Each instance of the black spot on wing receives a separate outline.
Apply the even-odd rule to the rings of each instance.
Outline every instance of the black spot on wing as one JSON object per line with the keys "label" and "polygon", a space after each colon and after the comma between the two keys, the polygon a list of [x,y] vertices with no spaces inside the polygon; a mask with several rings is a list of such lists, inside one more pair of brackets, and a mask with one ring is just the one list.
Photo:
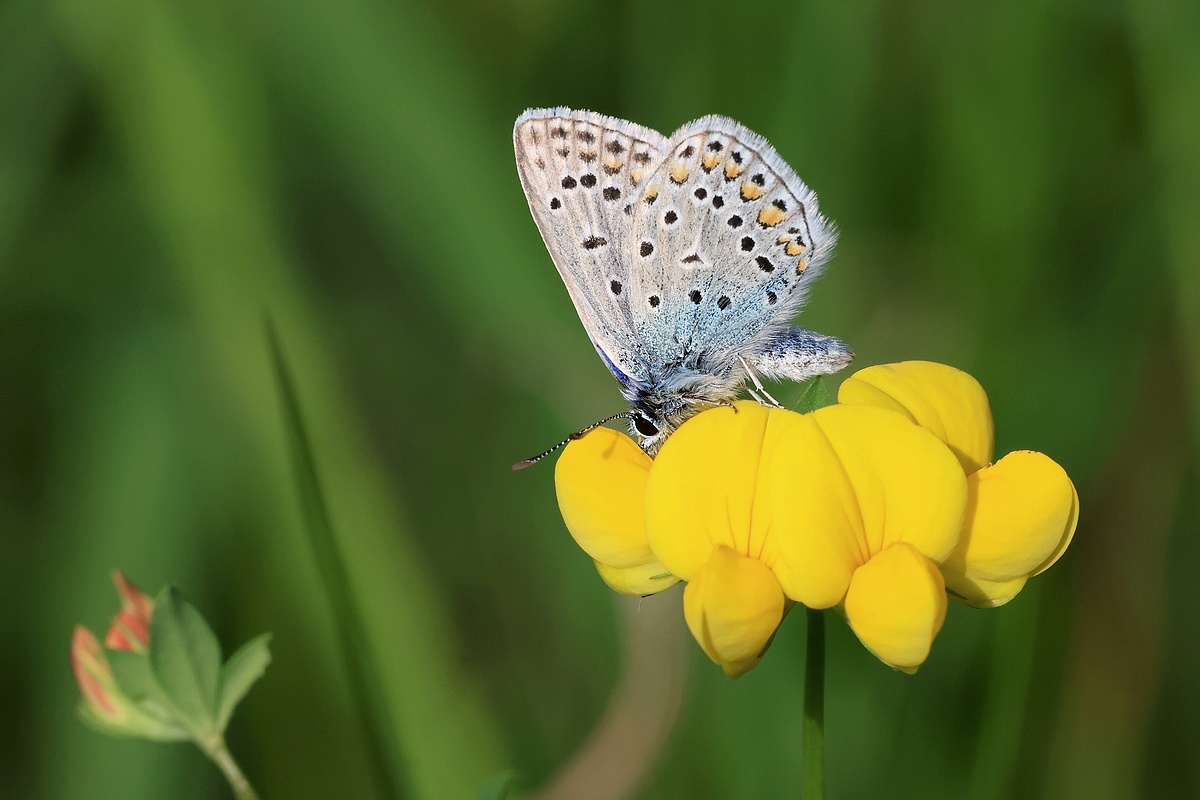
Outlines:
{"label": "black spot on wing", "polygon": [[702,299],[701,291],[693,289],[689,293],[689,299],[695,304],[699,304]]}
{"label": "black spot on wing", "polygon": [[614,201],[620,198],[621,192],[619,188],[615,187],[606,187],[603,191],[603,196],[606,201]]}
{"label": "black spot on wing", "polygon": [[569,190],[575,188],[577,184],[576,180],[571,176],[568,175],[562,179],[561,184],[562,188]]}
{"label": "black spot on wing", "polygon": [[643,241],[640,246],[639,252],[642,257],[648,257],[654,252],[654,247],[652,243],[647,241]]}
{"label": "black spot on wing", "polygon": [[580,177],[579,183],[586,188],[593,188],[597,182],[597,177],[593,174],[589,173]]}
{"label": "black spot on wing", "polygon": [[605,238],[597,236],[590,236],[582,242],[582,246],[586,249],[591,250],[608,244],[607,240]]}

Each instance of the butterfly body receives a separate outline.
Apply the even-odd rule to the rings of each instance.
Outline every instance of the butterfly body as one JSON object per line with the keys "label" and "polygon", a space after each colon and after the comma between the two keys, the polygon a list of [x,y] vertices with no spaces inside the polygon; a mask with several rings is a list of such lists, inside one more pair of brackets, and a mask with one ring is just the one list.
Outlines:
{"label": "butterfly body", "polygon": [[514,139],[518,169],[532,214],[590,338],[631,406],[630,427],[651,455],[685,419],[715,404],[729,404],[756,375],[796,380],[837,371],[853,357],[840,341],[789,325],[829,256],[837,235],[817,209],[816,197],[763,138],[729,118],[712,116],[689,123],[669,137],[633,123],[585,111],[557,108],[529,110],[516,121]]}

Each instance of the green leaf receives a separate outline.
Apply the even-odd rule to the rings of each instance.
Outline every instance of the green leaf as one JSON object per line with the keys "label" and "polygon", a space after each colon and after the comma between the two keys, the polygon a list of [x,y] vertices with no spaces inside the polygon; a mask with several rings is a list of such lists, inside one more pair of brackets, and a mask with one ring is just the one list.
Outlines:
{"label": "green leaf", "polygon": [[807,387],[794,408],[796,412],[803,414],[834,404],[834,400],[831,397],[825,385],[823,377],[817,376]]}
{"label": "green leaf", "polygon": [[192,734],[178,724],[167,723],[142,711],[138,706],[127,706],[127,717],[122,723],[118,724],[97,715],[86,701],[80,701],[77,710],[82,721],[98,732],[111,736],[141,738],[155,741],[170,742],[192,740]]}
{"label": "green leaf", "polygon": [[475,800],[505,800],[516,776],[514,771],[504,771],[491,779],[476,793]]}
{"label": "green leaf", "polygon": [[112,702],[124,711],[126,717],[119,723],[98,716],[86,702],[80,703],[79,714],[88,725],[106,734],[137,737],[161,741],[178,741],[192,738],[192,734],[182,724],[152,674],[147,656],[129,651],[109,650],[107,654],[119,692],[112,696]]}
{"label": "green leaf", "polygon": [[157,681],[151,667],[148,655],[122,650],[109,650],[107,654],[113,671],[114,677],[121,691],[131,703],[148,716],[165,725],[175,728],[180,728],[180,715],[173,709],[173,704]]}
{"label": "green leaf", "polygon": [[197,609],[185,600],[177,589],[168,585],[156,597],[150,632],[149,661],[155,678],[182,722],[200,739],[216,732],[215,722],[222,658],[219,642]]}
{"label": "green leaf", "polygon": [[226,662],[221,671],[220,699],[216,717],[216,726],[219,731],[223,732],[235,708],[252,686],[263,674],[271,659],[269,645],[271,633],[264,633],[246,643]]}

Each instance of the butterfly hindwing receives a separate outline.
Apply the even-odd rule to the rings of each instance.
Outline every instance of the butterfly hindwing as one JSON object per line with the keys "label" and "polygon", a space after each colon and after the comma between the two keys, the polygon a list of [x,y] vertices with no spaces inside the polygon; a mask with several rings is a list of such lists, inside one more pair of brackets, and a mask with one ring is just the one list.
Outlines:
{"label": "butterfly hindwing", "polygon": [[677,363],[699,356],[713,362],[730,362],[738,355],[750,356],[785,327],[803,303],[809,286],[828,257],[836,237],[831,225],[819,214],[816,197],[764,139],[730,118],[713,116],[691,122],[671,136],[660,164],[643,182],[633,228],[635,293],[629,299],[634,326],[654,363]]}
{"label": "butterfly hindwing", "polygon": [[521,182],[539,230],[589,336],[622,386],[649,381],[652,354],[636,334],[630,309],[632,236],[636,202],[646,179],[662,157],[667,139],[657,132],[629,122],[590,112],[560,108],[529,110],[518,119],[514,128],[514,143]]}

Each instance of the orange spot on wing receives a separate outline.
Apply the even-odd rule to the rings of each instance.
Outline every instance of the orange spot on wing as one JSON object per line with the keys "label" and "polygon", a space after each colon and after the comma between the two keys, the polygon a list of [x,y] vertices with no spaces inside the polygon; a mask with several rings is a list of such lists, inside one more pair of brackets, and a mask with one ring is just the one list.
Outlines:
{"label": "orange spot on wing", "polygon": [[806,270],[808,258],[801,258],[797,263],[795,271],[797,276],[801,274]]}
{"label": "orange spot on wing", "polygon": [[[754,200],[763,196],[765,190],[759,186],[749,183],[744,183],[741,188],[740,193],[743,200]],[[760,220],[761,222],[761,213]]]}
{"label": "orange spot on wing", "polygon": [[725,163],[724,173],[726,178],[732,180],[742,173],[743,169],[731,160],[727,160]]}
{"label": "orange spot on wing", "polygon": [[[775,226],[784,220],[785,214],[782,210],[773,205],[768,205],[760,210],[758,217],[758,222],[765,226]],[[762,194],[761,188],[758,194]]]}
{"label": "orange spot on wing", "polygon": [[796,256],[801,254],[806,249],[804,245],[796,242],[789,242],[786,248],[787,255],[792,256]]}
{"label": "orange spot on wing", "polygon": [[690,174],[690,168],[687,164],[677,163],[670,168],[670,177],[673,182],[680,185],[686,181]]}

